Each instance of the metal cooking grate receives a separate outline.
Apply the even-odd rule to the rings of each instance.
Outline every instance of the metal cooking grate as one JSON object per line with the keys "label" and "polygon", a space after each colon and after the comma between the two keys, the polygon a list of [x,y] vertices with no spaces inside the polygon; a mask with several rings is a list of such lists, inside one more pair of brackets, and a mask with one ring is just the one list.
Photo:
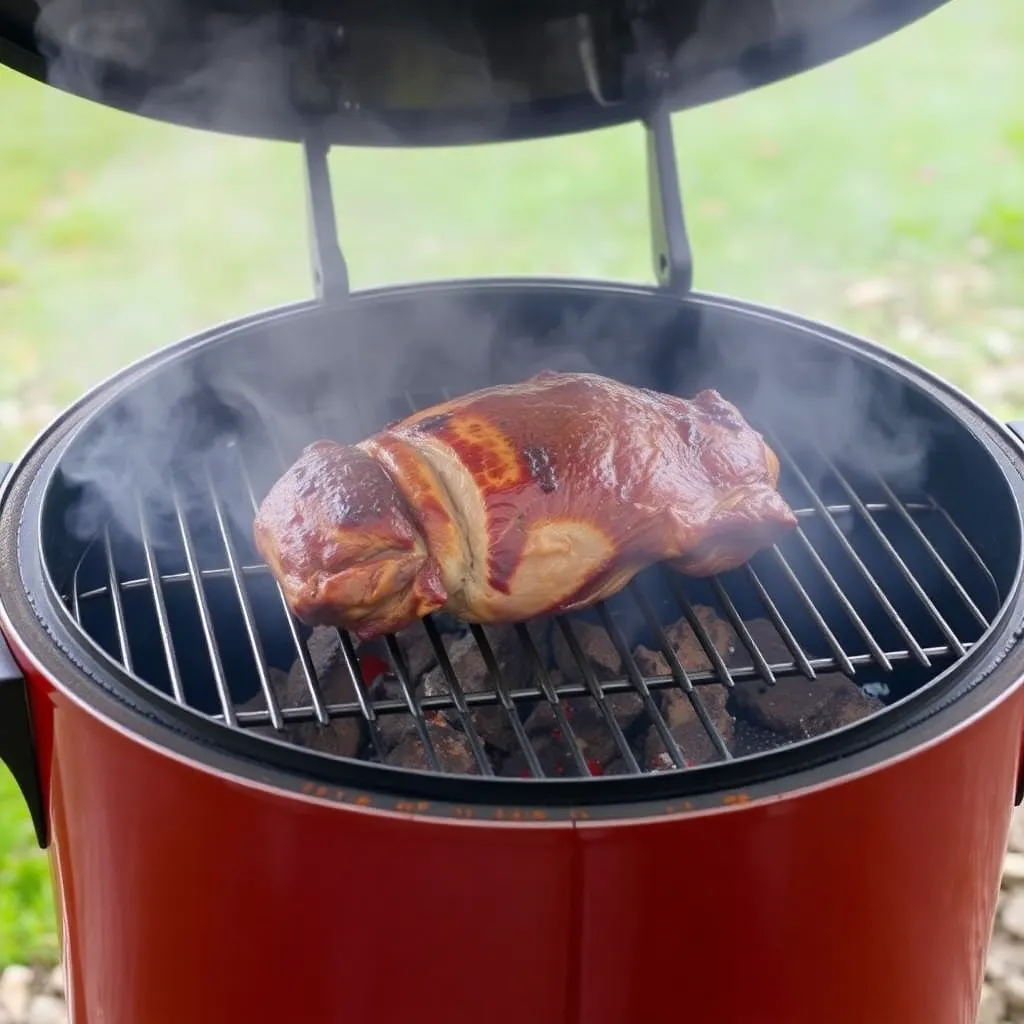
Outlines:
{"label": "metal cooking grate", "polygon": [[[496,630],[466,626],[436,616],[362,650],[343,632],[320,630],[314,636],[289,614],[279,590],[253,548],[248,529],[260,495],[290,459],[266,422],[262,448],[277,451],[277,467],[255,459],[253,438],[228,438],[190,468],[188,479],[169,479],[167,495],[136,496],[136,523],[106,525],[78,564],[65,599],[76,621],[126,670],[196,711],[227,724],[338,755],[435,771],[542,777],[644,772],[752,756],[836,727],[901,699],[968,652],[1001,604],[994,578],[951,516],[928,493],[899,488],[876,472],[841,468],[801,438],[799,448],[765,430],[784,467],[780,487],[801,521],[797,531],[741,569],[707,581],[688,580],[657,566],[640,575],[623,593],[582,614]],[[338,436],[325,423],[309,436]],[[407,397],[409,410],[426,404]]]}

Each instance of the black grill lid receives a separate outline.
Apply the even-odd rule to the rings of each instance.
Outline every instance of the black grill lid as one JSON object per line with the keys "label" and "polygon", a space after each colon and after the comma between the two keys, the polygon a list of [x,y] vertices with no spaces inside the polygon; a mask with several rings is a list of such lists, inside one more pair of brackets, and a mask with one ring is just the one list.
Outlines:
{"label": "black grill lid", "polygon": [[309,119],[322,120],[323,137],[334,143],[423,145],[534,137],[603,127],[643,117],[657,103],[678,109],[702,104],[809,69],[881,38],[940,6],[947,0],[208,0],[0,0],[0,61],[71,92],[163,120],[247,135],[298,139]]}

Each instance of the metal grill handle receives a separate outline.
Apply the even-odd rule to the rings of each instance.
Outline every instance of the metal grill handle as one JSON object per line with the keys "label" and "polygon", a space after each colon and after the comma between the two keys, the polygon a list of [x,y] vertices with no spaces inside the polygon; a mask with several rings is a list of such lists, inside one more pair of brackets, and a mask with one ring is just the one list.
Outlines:
{"label": "metal grill handle", "polygon": [[661,288],[683,296],[691,290],[693,279],[693,260],[685,223],[670,114],[667,109],[661,108],[645,121],[647,168],[653,264],[656,278]]}
{"label": "metal grill handle", "polygon": [[[34,736],[26,680],[2,634],[0,634],[0,758],[7,766],[15,780],[29,809],[37,841],[41,848],[48,846],[47,802],[44,797],[36,761]],[[10,463],[0,463],[0,482],[12,468]]]}
{"label": "metal grill handle", "polygon": [[[678,295],[685,295],[691,290],[693,281],[693,258],[685,222],[670,112],[666,107],[660,107],[644,120],[650,225],[653,268],[658,287]],[[310,126],[304,138],[307,208],[309,222],[311,261],[317,298],[326,302],[343,301],[349,297],[350,284],[347,266],[338,241],[337,225],[327,157],[330,148],[318,126]]]}

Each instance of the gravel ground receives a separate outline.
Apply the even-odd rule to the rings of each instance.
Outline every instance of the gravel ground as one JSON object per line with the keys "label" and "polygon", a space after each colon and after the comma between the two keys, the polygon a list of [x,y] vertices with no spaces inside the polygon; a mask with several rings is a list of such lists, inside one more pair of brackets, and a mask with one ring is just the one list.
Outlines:
{"label": "gravel ground", "polygon": [[33,969],[25,966],[13,965],[6,968],[0,978],[0,1024],[66,1024],[67,1016],[64,998],[64,984],[61,968],[43,969]]}
{"label": "gravel ground", "polygon": [[[1024,1024],[1024,808],[1015,814],[1005,861],[998,913],[986,969],[986,981],[977,1018],[978,1024]],[[14,965],[6,968],[0,976],[0,1024],[67,1024],[61,968],[36,968]]]}
{"label": "gravel ground", "polygon": [[978,1024],[1000,1024],[1004,1022],[1024,1022],[1024,808],[1015,813],[1012,825],[1008,850],[1005,858],[999,908],[986,969],[986,984],[979,1012]]}

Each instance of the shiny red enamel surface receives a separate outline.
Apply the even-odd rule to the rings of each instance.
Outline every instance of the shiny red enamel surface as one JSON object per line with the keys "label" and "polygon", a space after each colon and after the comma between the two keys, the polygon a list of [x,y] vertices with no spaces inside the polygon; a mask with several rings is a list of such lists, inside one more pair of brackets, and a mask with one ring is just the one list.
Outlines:
{"label": "shiny red enamel surface", "polygon": [[314,801],[246,784],[169,756],[117,730],[31,675],[39,750],[49,782],[54,866],[59,875],[74,1024],[179,1024],[183,1021],[256,1022],[418,1021],[427,1024],[630,1024],[673,1020],[703,1022],[968,1024],[974,1020],[1017,772],[1024,689],[932,747],[854,779],[770,801],[742,803],[725,812],[604,825],[500,826],[397,817]]}

